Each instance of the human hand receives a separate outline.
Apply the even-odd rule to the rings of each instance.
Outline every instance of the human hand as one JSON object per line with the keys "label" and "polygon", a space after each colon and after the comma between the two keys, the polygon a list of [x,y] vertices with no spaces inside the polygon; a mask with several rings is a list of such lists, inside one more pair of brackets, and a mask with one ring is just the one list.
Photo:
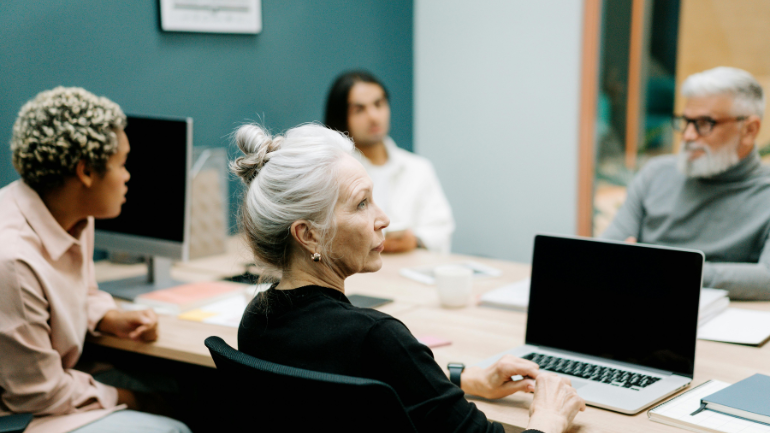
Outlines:
{"label": "human hand", "polygon": [[118,399],[117,404],[126,404],[127,408],[133,410],[145,412],[158,415],[171,416],[173,412],[168,403],[160,393],[149,393],[137,392],[123,388],[117,388],[118,394]]}
{"label": "human hand", "polygon": [[[501,398],[519,391],[530,392],[535,390],[535,379],[539,373],[539,364],[509,355],[505,355],[494,364],[486,368],[476,367],[468,367],[463,371],[460,381],[463,390],[469,394],[491,399]],[[511,376],[522,375],[524,379],[517,381],[512,381]]]}
{"label": "human hand", "polygon": [[569,379],[563,378],[551,373],[543,373],[539,375],[536,380],[534,399],[530,407],[530,420],[527,428],[541,431],[545,433],[561,433],[565,431],[579,411],[584,411],[586,407],[583,399],[578,395],[576,390],[572,387]]}
{"label": "human hand", "polygon": [[412,251],[417,248],[418,244],[417,238],[410,229],[394,232],[386,232],[383,252],[388,253],[396,253]]}
{"label": "human hand", "polygon": [[135,311],[128,311],[112,310],[108,311],[99,323],[97,329],[103,332],[112,334],[122,338],[126,338],[134,340],[154,341],[158,338],[157,331],[158,319],[156,313],[151,309]]}
{"label": "human hand", "polygon": [[637,238],[632,236],[630,236],[624,240],[626,241],[624,242],[628,243],[633,244],[637,243]]}
{"label": "human hand", "polygon": [[128,389],[122,388],[117,388],[118,396],[117,405],[126,404],[127,408],[131,410],[139,410],[139,405],[136,396],[134,392]]}

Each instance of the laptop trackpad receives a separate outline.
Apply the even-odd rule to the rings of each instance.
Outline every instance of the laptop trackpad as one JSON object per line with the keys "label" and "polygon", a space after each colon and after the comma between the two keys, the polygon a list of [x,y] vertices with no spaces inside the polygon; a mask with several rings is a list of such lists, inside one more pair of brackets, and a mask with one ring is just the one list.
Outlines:
{"label": "laptop trackpad", "polygon": [[572,385],[576,390],[581,388],[585,386],[590,384],[591,383],[587,381],[571,379],[571,383]]}

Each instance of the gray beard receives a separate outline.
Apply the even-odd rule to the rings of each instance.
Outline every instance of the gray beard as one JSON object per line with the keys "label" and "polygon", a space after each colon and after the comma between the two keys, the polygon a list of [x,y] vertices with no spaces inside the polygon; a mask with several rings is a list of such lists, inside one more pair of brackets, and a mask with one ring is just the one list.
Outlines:
{"label": "gray beard", "polygon": [[[704,178],[713,176],[724,172],[737,164],[740,160],[737,153],[737,139],[735,144],[724,146],[719,150],[715,152],[709,146],[692,145],[688,143],[683,143],[677,159],[677,169],[686,176],[692,178]],[[689,159],[691,152],[696,149],[703,149],[705,152],[702,156],[692,161]],[[688,149],[691,145],[692,149]]]}

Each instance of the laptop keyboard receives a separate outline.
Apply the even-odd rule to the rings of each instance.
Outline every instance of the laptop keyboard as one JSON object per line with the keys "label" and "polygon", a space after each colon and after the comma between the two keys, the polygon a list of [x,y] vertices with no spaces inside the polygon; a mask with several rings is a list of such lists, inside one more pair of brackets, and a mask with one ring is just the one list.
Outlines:
{"label": "laptop keyboard", "polygon": [[637,391],[650,385],[661,379],[659,378],[646,375],[603,366],[536,353],[531,353],[521,357],[537,363],[541,369],[564,374],[631,389]]}

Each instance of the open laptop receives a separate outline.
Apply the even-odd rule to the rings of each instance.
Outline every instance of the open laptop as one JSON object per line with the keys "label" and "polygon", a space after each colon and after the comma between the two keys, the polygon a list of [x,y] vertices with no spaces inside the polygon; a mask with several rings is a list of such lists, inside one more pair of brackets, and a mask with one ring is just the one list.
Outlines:
{"label": "open laptop", "polygon": [[580,238],[537,235],[535,239],[525,345],[492,357],[478,365],[490,366],[504,354],[510,354],[537,362],[541,370],[550,371],[569,378],[581,397],[590,405],[629,414],[633,414],[687,386],[693,379],[699,302],[704,255],[699,251]]}

